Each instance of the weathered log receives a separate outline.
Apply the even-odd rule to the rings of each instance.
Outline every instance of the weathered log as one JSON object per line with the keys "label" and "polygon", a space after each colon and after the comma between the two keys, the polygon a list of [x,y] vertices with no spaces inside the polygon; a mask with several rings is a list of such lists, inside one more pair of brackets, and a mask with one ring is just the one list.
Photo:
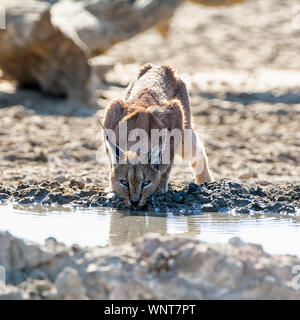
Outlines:
{"label": "weathered log", "polygon": [[97,80],[91,67],[88,63],[87,59],[102,53],[116,43],[129,38],[171,17],[182,0],[155,0],[143,1],[121,0],[111,1],[107,0],[65,1],[60,1],[51,6],[49,3],[32,0],[21,1],[15,0],[1,0],[1,4],[6,10],[7,29],[0,31],[0,67],[3,71],[19,81],[21,85],[39,87],[43,90],[55,95],[65,95],[74,102],[81,104],[94,104],[96,100],[94,95]]}
{"label": "weathered log", "polygon": [[103,53],[114,44],[121,41],[126,40],[147,29],[158,24],[162,21],[167,20],[173,16],[175,10],[181,2],[181,0],[150,0],[146,1],[142,0],[119,0],[115,1],[105,0],[91,0],[89,1],[81,1],[69,7],[66,6],[67,1],[62,1],[53,6],[51,10],[56,23],[60,28],[64,28],[68,22],[67,27],[73,30],[88,49],[90,56],[96,56]]}
{"label": "weathered log", "polygon": [[13,0],[2,3],[6,8],[7,22],[7,29],[0,31],[0,66],[3,71],[19,81],[22,86],[29,87],[38,87],[45,91],[57,96],[64,95],[69,97],[73,102],[89,104],[95,103],[94,89],[95,78],[89,65],[86,58],[85,48],[75,37],[71,37],[53,23],[50,5],[46,3],[33,1],[26,1],[22,2]]}
{"label": "weathered log", "polygon": [[[114,0],[87,0],[79,1],[65,0],[61,1],[11,0],[1,0],[1,5],[6,11],[7,28],[0,31],[0,68],[6,73],[19,81],[22,86],[37,87],[54,95],[65,95],[73,102],[80,104],[96,104],[95,94],[98,81],[98,77],[94,74],[103,73],[102,69],[93,70],[87,60],[104,52],[114,44],[127,39],[155,25],[161,34],[166,36],[168,31],[168,22],[177,7],[184,0]],[[246,0],[188,0],[196,3],[213,6],[234,4]]]}

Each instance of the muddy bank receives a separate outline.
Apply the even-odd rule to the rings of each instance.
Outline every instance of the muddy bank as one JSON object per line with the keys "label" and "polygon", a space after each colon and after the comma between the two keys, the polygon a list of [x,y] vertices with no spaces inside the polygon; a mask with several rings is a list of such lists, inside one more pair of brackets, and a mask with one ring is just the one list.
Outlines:
{"label": "muddy bank", "polygon": [[[163,212],[168,212],[186,214],[194,214],[204,212],[225,212],[233,209],[236,213],[246,214],[260,213],[264,214],[275,213],[297,215],[297,209],[300,209],[300,185],[273,186],[263,187],[255,185],[249,186],[230,181],[223,180],[211,183],[206,183],[200,186],[193,183],[186,185],[172,184],[169,191],[165,194],[157,193],[148,198],[146,204],[143,208],[139,208],[140,211]],[[41,183],[27,184],[20,184],[16,189],[0,188],[0,202],[5,203],[12,202],[18,204],[38,204],[46,206],[55,205],[63,205],[75,207],[108,207],[122,209],[128,209],[125,204],[122,198],[115,194],[105,192],[104,188],[95,185],[91,186],[87,186],[82,182],[71,179],[68,184],[61,184],[57,181],[45,181]]]}
{"label": "muddy bank", "polygon": [[295,290],[297,283],[292,272],[294,266],[300,264],[299,258],[288,256],[273,256],[263,251],[259,245],[245,243],[238,238],[232,238],[228,244],[222,245],[211,244],[181,237],[162,237],[150,235],[133,243],[114,247],[102,248],[82,248],[76,245],[68,247],[52,238],[46,240],[45,245],[41,246],[18,239],[9,234],[0,232],[0,263],[6,270],[7,286],[0,291],[0,299],[300,299],[299,290]]}

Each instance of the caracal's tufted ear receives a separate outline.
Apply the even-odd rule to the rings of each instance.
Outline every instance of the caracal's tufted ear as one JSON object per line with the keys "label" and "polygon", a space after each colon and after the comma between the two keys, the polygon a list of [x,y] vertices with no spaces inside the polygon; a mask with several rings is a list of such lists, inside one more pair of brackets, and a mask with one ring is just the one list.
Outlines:
{"label": "caracal's tufted ear", "polygon": [[120,161],[124,159],[124,150],[123,150],[117,145],[115,143],[116,138],[113,130],[105,128],[105,127],[100,120],[101,119],[97,119],[99,123],[103,130],[104,134],[106,147],[108,152],[110,162],[115,165],[119,163]]}
{"label": "caracal's tufted ear", "polygon": [[125,153],[123,149],[122,149],[117,145],[112,142],[109,137],[110,136],[105,135],[106,141],[106,146],[108,151],[110,163],[114,165],[118,165],[124,158]]}
{"label": "caracal's tufted ear", "polygon": [[106,145],[110,161],[112,164],[116,164],[124,158],[124,151],[116,143],[116,138],[115,134],[113,130],[117,127],[118,124],[126,114],[126,109],[125,102],[120,99],[116,100],[113,100],[107,108],[105,113],[104,124],[100,123],[103,129],[105,134]]}

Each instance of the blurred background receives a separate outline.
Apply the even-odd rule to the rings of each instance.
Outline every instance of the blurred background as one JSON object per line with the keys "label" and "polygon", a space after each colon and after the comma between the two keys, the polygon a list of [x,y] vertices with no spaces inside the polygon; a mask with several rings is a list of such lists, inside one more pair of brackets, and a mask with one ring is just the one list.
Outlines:
{"label": "blurred background", "polygon": [[[11,186],[49,179],[64,183],[74,178],[88,184],[108,184],[108,167],[99,158],[106,159],[106,155],[97,151],[102,142],[99,138],[100,129],[95,120],[95,115],[102,117],[104,109],[111,99],[123,97],[125,89],[141,65],[148,62],[172,65],[186,82],[189,89],[196,130],[204,131],[204,139],[212,169],[216,179],[224,178],[263,185],[294,183],[299,183],[300,139],[300,2],[295,0],[249,0],[229,6],[230,0],[224,0],[222,6],[206,6],[222,3],[222,1],[101,1],[41,1],[1,0],[1,5],[6,11],[6,28],[0,31],[0,183]],[[194,178],[187,165],[177,165],[173,170],[172,182],[189,182]]]}

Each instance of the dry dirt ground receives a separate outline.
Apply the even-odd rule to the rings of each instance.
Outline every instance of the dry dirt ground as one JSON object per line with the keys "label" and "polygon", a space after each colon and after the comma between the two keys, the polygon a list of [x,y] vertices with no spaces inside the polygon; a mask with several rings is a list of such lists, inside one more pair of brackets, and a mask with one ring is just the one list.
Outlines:
{"label": "dry dirt ground", "polygon": [[[107,187],[109,168],[103,148],[101,131],[95,119],[96,111],[101,118],[104,109],[111,99],[122,97],[124,90],[140,65],[149,62],[172,65],[188,84],[196,129],[204,134],[204,140],[214,177],[218,180],[224,178],[252,185],[299,185],[300,167],[300,19],[296,9],[299,1],[259,0],[228,8],[208,8],[191,4],[185,4],[177,10],[172,23],[169,37],[165,40],[153,29],[126,42],[115,45],[106,55],[97,58],[97,63],[113,63],[114,67],[108,73],[98,93],[100,109],[74,108],[65,101],[46,97],[37,92],[17,89],[14,82],[0,77],[0,186],[14,189],[21,183],[31,184],[48,180],[66,183],[72,178],[88,186],[96,185],[102,188]],[[171,181],[175,183],[190,183],[193,179],[192,170],[185,164],[179,164],[174,168]]]}

